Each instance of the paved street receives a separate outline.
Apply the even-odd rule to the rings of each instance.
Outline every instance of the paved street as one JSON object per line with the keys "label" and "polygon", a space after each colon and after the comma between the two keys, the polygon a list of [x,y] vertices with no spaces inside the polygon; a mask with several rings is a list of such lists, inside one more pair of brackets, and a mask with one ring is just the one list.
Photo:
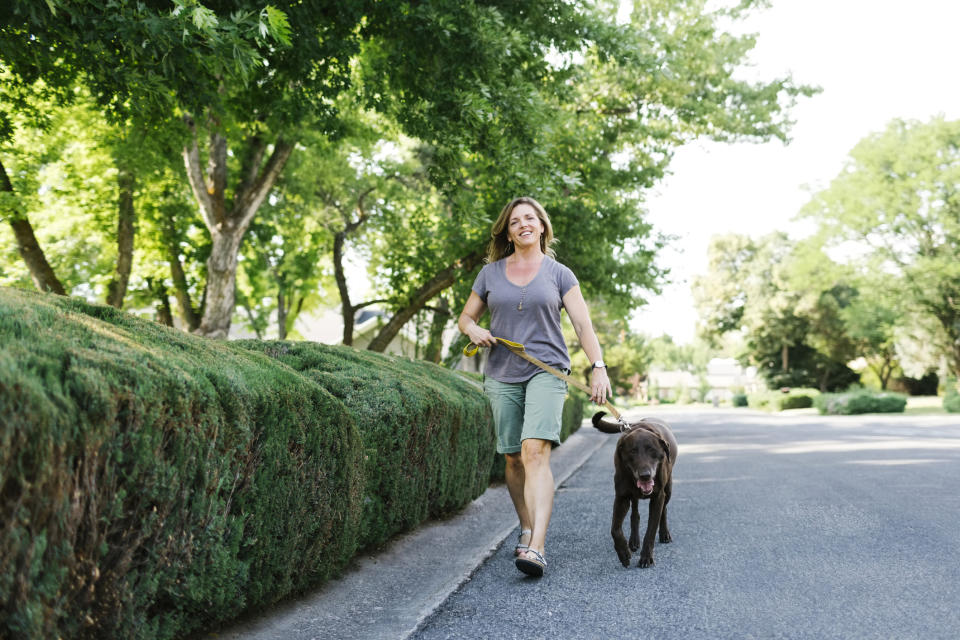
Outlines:
{"label": "paved street", "polygon": [[[608,532],[613,498],[612,457],[616,437],[589,431],[587,439],[606,440],[558,490],[546,555],[549,565],[545,577],[537,581],[518,572],[511,561],[515,532],[412,635],[419,640],[447,638],[650,638],[663,639],[724,638],[956,638],[960,633],[960,421],[957,417],[921,416],[820,417],[815,415],[772,415],[730,410],[700,413],[667,411],[660,414],[671,423],[681,445],[668,517],[674,543],[655,547],[655,567],[624,569],[618,561]],[[434,572],[444,569],[442,556],[433,565]]]}

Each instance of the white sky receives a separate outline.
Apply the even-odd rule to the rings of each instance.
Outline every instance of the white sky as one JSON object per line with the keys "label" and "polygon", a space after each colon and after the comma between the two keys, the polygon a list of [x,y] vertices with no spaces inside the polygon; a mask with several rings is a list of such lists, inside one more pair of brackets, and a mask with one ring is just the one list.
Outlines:
{"label": "white sky", "polygon": [[694,338],[696,315],[689,286],[694,276],[705,273],[707,247],[712,236],[729,232],[758,236],[780,229],[802,236],[803,228],[791,220],[815,190],[825,187],[840,170],[853,146],[869,133],[883,130],[892,118],[927,120],[939,114],[960,119],[960,0],[773,0],[772,6],[747,21],[745,31],[758,33],[757,45],[750,58],[758,77],[770,79],[791,71],[796,82],[821,86],[822,93],[802,100],[792,112],[795,123],[788,147],[780,143],[724,145],[701,141],[678,150],[671,165],[671,174],[647,198],[650,220],[658,230],[680,237],[660,258],[661,265],[670,268],[675,283],[635,315],[633,328],[652,337],[666,333],[682,344]]}

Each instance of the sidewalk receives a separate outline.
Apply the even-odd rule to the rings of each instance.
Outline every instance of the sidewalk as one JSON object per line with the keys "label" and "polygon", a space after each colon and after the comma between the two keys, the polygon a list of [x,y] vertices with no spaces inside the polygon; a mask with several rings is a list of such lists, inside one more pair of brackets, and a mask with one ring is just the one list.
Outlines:
{"label": "sidewalk", "polygon": [[[399,537],[376,555],[361,555],[354,560],[343,577],[325,584],[320,590],[207,637],[231,640],[343,640],[366,639],[401,640],[407,637],[496,550],[503,540],[517,529],[518,523],[505,486],[499,485],[490,489],[449,520],[429,522],[415,531]],[[607,436],[593,429],[589,420],[552,453],[551,466],[557,487],[575,472],[606,440]]]}

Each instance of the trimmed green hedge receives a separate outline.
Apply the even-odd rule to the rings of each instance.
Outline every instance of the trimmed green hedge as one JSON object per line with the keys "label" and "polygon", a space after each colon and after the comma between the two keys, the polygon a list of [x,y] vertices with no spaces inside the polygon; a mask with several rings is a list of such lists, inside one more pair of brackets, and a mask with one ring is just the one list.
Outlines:
{"label": "trimmed green hedge", "polygon": [[482,493],[488,485],[496,445],[488,400],[476,386],[436,364],[388,357],[381,354],[345,347],[302,342],[237,341],[232,344],[266,354],[317,382],[344,403],[352,415],[364,442],[365,491],[360,546],[378,546],[397,533],[414,527],[429,517],[445,517]]}
{"label": "trimmed green hedge", "polygon": [[878,392],[863,389],[835,394],[823,394],[816,399],[815,405],[821,415],[847,415],[873,413],[903,413],[907,403],[907,398],[904,394],[885,392]]}
{"label": "trimmed green hedge", "polygon": [[200,339],[115,310],[62,297],[0,288],[0,636],[14,638],[55,637],[175,638],[207,628],[320,583],[339,572],[362,544],[373,544],[429,515],[442,514],[463,505],[483,490],[492,457],[492,431],[486,398],[464,381],[441,368],[337,348],[297,347],[284,343],[240,344]]}
{"label": "trimmed green hedge", "polygon": [[780,390],[770,390],[757,393],[751,393],[748,397],[749,407],[766,411],[781,411],[791,409],[808,408],[813,406],[816,398],[820,396],[820,390],[804,388],[791,388],[785,392]]}

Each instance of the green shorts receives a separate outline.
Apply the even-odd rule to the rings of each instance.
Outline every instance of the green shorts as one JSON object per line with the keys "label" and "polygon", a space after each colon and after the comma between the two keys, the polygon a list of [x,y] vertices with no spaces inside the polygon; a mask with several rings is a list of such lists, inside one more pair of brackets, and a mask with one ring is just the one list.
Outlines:
{"label": "green shorts", "polygon": [[491,404],[497,436],[497,452],[502,453],[516,453],[520,451],[522,440],[533,438],[559,443],[564,402],[567,392],[566,382],[546,372],[535,375],[524,383],[503,383],[488,377],[484,381],[484,388]]}

